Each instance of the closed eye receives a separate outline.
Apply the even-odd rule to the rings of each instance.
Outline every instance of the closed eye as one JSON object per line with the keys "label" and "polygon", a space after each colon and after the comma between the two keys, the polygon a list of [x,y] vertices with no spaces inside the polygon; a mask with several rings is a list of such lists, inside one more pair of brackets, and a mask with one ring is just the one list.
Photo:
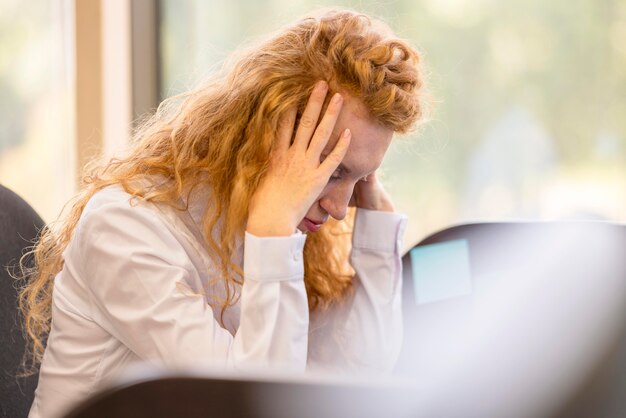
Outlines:
{"label": "closed eye", "polygon": [[330,175],[329,181],[333,181],[340,180],[342,177],[342,170],[340,167],[336,169],[331,176]]}

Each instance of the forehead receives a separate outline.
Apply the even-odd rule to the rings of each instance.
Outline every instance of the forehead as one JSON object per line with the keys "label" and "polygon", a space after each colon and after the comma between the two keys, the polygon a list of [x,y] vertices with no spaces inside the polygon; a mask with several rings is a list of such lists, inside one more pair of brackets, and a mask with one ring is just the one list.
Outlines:
{"label": "forehead", "polygon": [[366,109],[357,99],[344,95],[344,104],[340,115],[334,128],[333,133],[324,153],[328,154],[333,148],[342,132],[346,129],[350,129],[352,135],[351,142],[342,164],[358,175],[363,175],[371,173],[379,167],[390,144],[393,134],[393,130],[379,123],[368,115]]}

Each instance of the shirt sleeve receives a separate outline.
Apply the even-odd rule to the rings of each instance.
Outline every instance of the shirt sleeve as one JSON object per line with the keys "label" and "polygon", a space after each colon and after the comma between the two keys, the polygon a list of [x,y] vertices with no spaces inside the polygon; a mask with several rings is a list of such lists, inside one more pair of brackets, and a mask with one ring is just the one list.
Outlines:
{"label": "shirt sleeve", "polygon": [[308,333],[308,310],[303,278],[302,253],[306,236],[295,234],[289,237],[259,238],[249,234],[245,236],[244,259],[244,283],[242,288],[240,326],[234,336],[219,325],[203,295],[190,289],[190,275],[197,274],[190,258],[171,227],[151,209],[140,203],[133,207],[128,202],[103,205],[92,210],[82,219],[76,235],[94,320],[142,359],[168,365],[193,364],[208,364],[242,368],[275,366],[304,371],[307,355]]}
{"label": "shirt sleeve", "polygon": [[310,348],[308,367],[314,369],[330,369],[349,372],[371,372],[390,371],[395,365],[400,353],[403,332],[401,302],[402,276],[401,249],[407,218],[402,214],[357,209],[353,237],[353,246],[350,260],[356,274],[353,280],[353,292],[352,296],[325,313],[313,313],[311,317]]}

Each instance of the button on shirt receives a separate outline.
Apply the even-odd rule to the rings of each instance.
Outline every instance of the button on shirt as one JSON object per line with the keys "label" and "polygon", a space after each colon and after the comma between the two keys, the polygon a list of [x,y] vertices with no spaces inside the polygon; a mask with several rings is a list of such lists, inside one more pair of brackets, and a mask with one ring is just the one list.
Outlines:
{"label": "button on shirt", "polygon": [[304,278],[303,252],[306,236],[299,232],[287,237],[259,237],[246,233],[232,261],[243,267],[244,283],[231,288],[239,297],[222,313],[221,307],[228,294],[224,282],[205,245],[200,226],[205,204],[192,204],[187,212],[135,199],[118,186],[110,186],[96,193],[86,207],[64,254],[64,266],[55,279],[52,306],[52,325],[40,371],[39,383],[29,417],[56,417],[98,389],[100,384],[135,362],[150,362],[164,366],[206,365],[236,368],[286,368],[292,370],[322,369],[342,371],[359,370],[390,370],[399,355],[401,339],[401,238],[407,220],[403,215],[357,209],[350,260],[356,274],[353,280],[354,292],[329,312],[309,314]]}

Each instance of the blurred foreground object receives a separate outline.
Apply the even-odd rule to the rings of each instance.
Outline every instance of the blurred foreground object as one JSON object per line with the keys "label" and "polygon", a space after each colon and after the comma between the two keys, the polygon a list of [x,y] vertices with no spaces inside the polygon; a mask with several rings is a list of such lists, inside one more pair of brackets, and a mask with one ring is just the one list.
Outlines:
{"label": "blurred foreground object", "polygon": [[145,367],[136,367],[109,388],[91,397],[67,414],[64,418],[157,418],[164,417],[190,418],[211,417],[230,418],[249,417],[280,418],[357,417],[361,418],[389,416],[398,417],[411,415],[397,415],[395,406],[410,398],[408,387],[402,388],[383,380],[375,383],[348,381],[324,376],[294,375],[277,373],[267,374],[246,373],[234,370],[214,370],[204,369],[173,372],[160,370],[146,365]]}
{"label": "blurred foreground object", "polygon": [[404,256],[406,343],[399,369],[404,374],[417,380],[419,414],[429,416],[534,417],[626,417],[626,283],[626,226],[602,222],[473,223],[449,228],[424,239]]}

